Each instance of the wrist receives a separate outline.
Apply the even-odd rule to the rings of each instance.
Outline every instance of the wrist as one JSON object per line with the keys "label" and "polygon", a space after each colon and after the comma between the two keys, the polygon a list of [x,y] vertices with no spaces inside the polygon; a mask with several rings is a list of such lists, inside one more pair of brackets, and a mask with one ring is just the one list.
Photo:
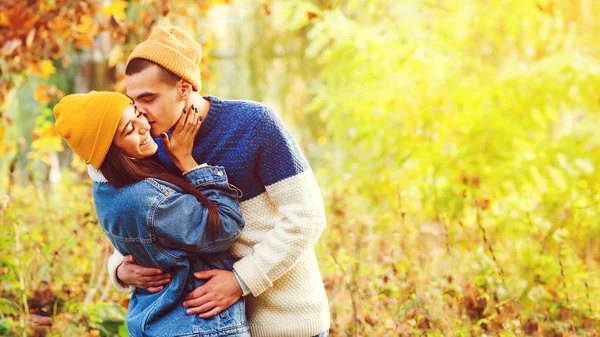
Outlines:
{"label": "wrist", "polygon": [[243,297],[248,295],[251,294],[251,291],[243,281],[239,275],[234,269],[233,272],[233,273],[237,281],[238,285],[240,289],[241,295]]}
{"label": "wrist", "polygon": [[174,163],[181,172],[185,172],[189,171],[197,166],[198,166],[198,164],[194,159],[190,157],[183,160],[175,160]]}
{"label": "wrist", "polygon": [[116,281],[125,286],[127,286],[127,285],[123,280],[119,273],[123,264],[122,263],[118,265],[115,271],[115,275]]}

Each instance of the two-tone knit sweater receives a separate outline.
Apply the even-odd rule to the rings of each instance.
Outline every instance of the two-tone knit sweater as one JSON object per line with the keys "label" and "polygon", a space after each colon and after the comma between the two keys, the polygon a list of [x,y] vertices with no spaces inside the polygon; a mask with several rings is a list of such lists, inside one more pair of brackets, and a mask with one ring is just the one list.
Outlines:
{"label": "two-tone knit sweater", "polygon": [[[252,293],[247,299],[247,313],[252,336],[293,336],[306,337],[315,335],[329,329],[330,320],[328,303],[313,246],[324,229],[326,222],[322,198],[314,175],[300,148],[287,128],[275,113],[264,105],[255,102],[226,100],[208,96],[210,110],[198,133],[192,155],[198,162],[225,167],[230,182],[242,191],[241,208],[246,224],[241,236],[232,248],[232,254],[237,261],[234,265],[235,271]],[[116,268],[123,260],[117,251],[108,262],[112,281],[118,289],[125,290],[115,277]],[[155,139],[159,146],[158,156],[163,164],[172,171],[179,173],[171,160],[167,157],[160,139]]]}

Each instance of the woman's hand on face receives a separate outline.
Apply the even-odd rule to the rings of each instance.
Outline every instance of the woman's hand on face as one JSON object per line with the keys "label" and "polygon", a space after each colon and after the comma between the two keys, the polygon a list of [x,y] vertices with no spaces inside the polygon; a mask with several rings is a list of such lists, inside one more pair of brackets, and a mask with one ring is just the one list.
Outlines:
{"label": "woman's hand on face", "polygon": [[165,132],[160,136],[165,146],[165,151],[169,158],[173,161],[180,171],[185,172],[190,170],[198,165],[192,156],[192,151],[195,138],[202,124],[202,118],[197,108],[196,109],[193,105],[187,109],[184,109],[172,132],[170,138]]}

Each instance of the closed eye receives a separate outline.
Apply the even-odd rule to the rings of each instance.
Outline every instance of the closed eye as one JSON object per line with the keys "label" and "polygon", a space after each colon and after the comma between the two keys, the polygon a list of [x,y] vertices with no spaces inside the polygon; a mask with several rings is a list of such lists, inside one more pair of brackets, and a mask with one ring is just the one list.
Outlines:
{"label": "closed eye", "polygon": [[133,105],[135,112],[136,119],[137,118],[139,119],[142,115],[142,113],[138,110],[136,105],[134,103]]}

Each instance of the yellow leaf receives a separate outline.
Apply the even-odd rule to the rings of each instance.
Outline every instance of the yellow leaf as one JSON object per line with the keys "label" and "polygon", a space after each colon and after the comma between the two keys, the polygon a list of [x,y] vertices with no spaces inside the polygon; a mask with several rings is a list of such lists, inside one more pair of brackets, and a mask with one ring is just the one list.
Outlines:
{"label": "yellow leaf", "polygon": [[48,88],[45,84],[41,84],[36,87],[36,88],[34,92],[34,99],[39,102],[42,103],[49,103],[51,99],[48,95]]}
{"label": "yellow leaf", "polygon": [[85,171],[86,167],[86,162],[81,159],[78,155],[74,155],[73,157],[72,155],[72,160],[70,164],[70,166],[78,171]]}
{"label": "yellow leaf", "polygon": [[83,33],[88,33],[92,30],[93,26],[93,21],[91,17],[89,16],[85,16],[81,18],[81,21],[79,25],[77,25],[77,31]]}
{"label": "yellow leaf", "polygon": [[125,91],[126,87],[126,83],[124,77],[123,79],[116,81],[113,85],[111,89],[114,91],[121,92]]}
{"label": "yellow leaf", "polygon": [[0,111],[4,110],[13,103],[14,99],[16,95],[16,91],[13,89],[14,90],[10,90],[3,98],[3,99],[4,100],[0,99]]}
{"label": "yellow leaf", "polygon": [[1,156],[5,154],[5,149],[6,147],[4,142],[5,136],[6,138],[7,129],[4,125],[0,124],[0,156]]}
{"label": "yellow leaf", "polygon": [[29,48],[32,44],[33,43],[36,31],[36,29],[31,29],[28,34],[26,40],[26,46]]}
{"label": "yellow leaf", "polygon": [[80,47],[82,46],[89,47],[89,48],[93,47],[94,43],[92,39],[89,35],[85,34],[75,41],[77,42],[76,46]]}
{"label": "yellow leaf", "polygon": [[44,79],[49,79],[50,75],[55,73],[56,72],[56,68],[55,68],[50,60],[44,60],[37,64],[33,65],[31,72],[33,74],[38,75]]}
{"label": "yellow leaf", "polygon": [[102,13],[109,17],[112,15],[114,15],[121,20],[125,20],[126,17],[125,10],[128,5],[127,1],[121,0],[113,0],[111,4],[108,6],[104,6],[102,9]]}
{"label": "yellow leaf", "polygon": [[8,19],[8,14],[5,12],[0,12],[0,26],[9,26],[10,24],[9,17]]}
{"label": "yellow leaf", "polygon": [[120,45],[115,45],[111,50],[109,54],[108,61],[108,65],[110,68],[114,67],[117,63],[123,59],[123,55],[122,48]]}

